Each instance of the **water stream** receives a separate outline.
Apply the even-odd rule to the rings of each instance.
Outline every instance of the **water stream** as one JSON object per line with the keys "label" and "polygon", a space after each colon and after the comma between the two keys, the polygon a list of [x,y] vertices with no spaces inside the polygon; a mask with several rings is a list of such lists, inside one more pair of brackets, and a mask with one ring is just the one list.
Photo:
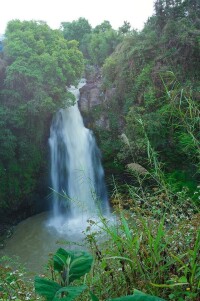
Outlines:
{"label": "water stream", "polygon": [[108,206],[106,188],[104,178],[104,173],[101,161],[101,155],[96,143],[95,138],[91,130],[87,129],[84,125],[82,117],[78,108],[79,90],[86,82],[82,79],[77,88],[73,86],[68,89],[75,97],[76,101],[75,105],[65,109],[61,109],[55,116],[51,125],[49,142],[51,153],[51,177],[53,192],[53,209],[54,215],[51,224],[58,228],[66,221],[66,216],[72,219],[76,218],[82,220],[83,217],[87,218],[93,216],[97,216],[99,211],[105,213],[109,211]]}

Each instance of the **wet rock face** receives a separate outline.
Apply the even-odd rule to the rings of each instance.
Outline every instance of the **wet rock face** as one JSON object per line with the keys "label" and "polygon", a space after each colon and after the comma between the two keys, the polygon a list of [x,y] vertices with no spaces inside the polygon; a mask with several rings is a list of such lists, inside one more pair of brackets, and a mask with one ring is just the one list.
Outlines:
{"label": "wet rock face", "polygon": [[[99,128],[106,129],[109,127],[108,123],[107,118],[103,109],[103,108],[105,104],[105,96],[101,89],[101,78],[100,74],[95,74],[95,76],[89,80],[87,80],[87,83],[78,91],[80,91],[80,95],[78,105],[79,103],[79,108],[83,117],[85,126],[93,130],[95,130],[95,128]],[[99,113],[96,112],[98,111]]]}
{"label": "wet rock face", "polygon": [[87,82],[86,85],[81,88],[80,91],[79,107],[81,111],[86,113],[90,112],[91,108],[102,103],[103,95],[101,91],[100,90],[101,85],[100,82],[93,83]]}
{"label": "wet rock face", "polygon": [[103,113],[101,117],[100,115],[100,118],[95,121],[95,125],[100,128],[102,128],[106,130],[110,130],[110,125],[108,117],[104,114]]}
{"label": "wet rock face", "polygon": [[[80,91],[79,108],[82,114],[84,120],[85,126],[94,130],[97,128],[108,130],[110,129],[109,120],[107,114],[107,110],[105,110],[105,109],[107,105],[106,94],[103,93],[101,89],[101,81],[91,82],[87,82],[86,85],[81,88]],[[102,113],[96,113],[97,111],[95,110],[98,110]]]}
{"label": "wet rock face", "polygon": [[116,92],[115,88],[108,89],[105,91],[103,91],[102,86],[102,76],[100,71],[96,69],[96,71],[92,76],[88,77],[87,83],[79,90],[80,92],[79,103],[78,101],[79,108],[83,117],[85,126],[94,130],[97,128],[106,130],[110,130],[110,124],[108,116],[109,104],[110,100],[112,99]]}

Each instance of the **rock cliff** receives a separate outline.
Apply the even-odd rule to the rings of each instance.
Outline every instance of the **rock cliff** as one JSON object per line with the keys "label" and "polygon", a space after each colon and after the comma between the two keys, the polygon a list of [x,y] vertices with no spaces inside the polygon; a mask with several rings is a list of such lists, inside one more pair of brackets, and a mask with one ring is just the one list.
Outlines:
{"label": "rock cliff", "polygon": [[95,127],[104,129],[109,130],[110,128],[108,115],[107,113],[109,105],[109,100],[112,95],[115,91],[111,90],[105,91],[103,91],[102,86],[102,78],[99,72],[91,79],[87,80],[86,85],[84,86],[80,89],[79,108],[83,116],[85,125],[90,128],[95,128]]}

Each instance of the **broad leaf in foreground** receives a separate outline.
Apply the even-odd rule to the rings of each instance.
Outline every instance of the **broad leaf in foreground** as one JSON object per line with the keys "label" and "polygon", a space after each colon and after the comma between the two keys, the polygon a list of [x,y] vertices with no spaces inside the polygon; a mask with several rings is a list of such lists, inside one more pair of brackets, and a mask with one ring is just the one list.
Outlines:
{"label": "broad leaf in foreground", "polygon": [[79,278],[89,272],[91,268],[93,261],[93,257],[89,253],[82,251],[72,251],[74,252],[67,251],[61,248],[57,250],[57,251],[53,258],[54,262],[54,269],[60,272],[67,269],[68,271],[69,283]]}
{"label": "broad leaf in foreground", "polygon": [[51,280],[50,280],[36,276],[35,279],[34,284],[36,293],[46,298],[47,301],[52,301],[54,298],[56,294],[62,287],[57,283]]}

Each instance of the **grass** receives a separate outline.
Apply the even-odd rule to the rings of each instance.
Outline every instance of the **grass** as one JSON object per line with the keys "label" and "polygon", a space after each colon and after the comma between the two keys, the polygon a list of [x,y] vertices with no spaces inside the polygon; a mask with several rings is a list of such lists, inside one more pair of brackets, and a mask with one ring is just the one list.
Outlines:
{"label": "grass", "polygon": [[[99,225],[99,231],[92,232],[93,222],[86,232],[86,240],[96,259],[93,272],[88,278],[89,285],[93,288],[95,295],[101,293],[101,300],[111,297],[115,297],[127,294],[132,294],[135,288],[152,295],[156,295],[165,299],[177,301],[187,300],[194,301],[198,300],[200,285],[200,268],[199,255],[200,243],[199,220],[200,216],[196,207],[189,199],[182,199],[182,209],[180,206],[170,203],[163,205],[164,200],[166,203],[167,196],[162,193],[158,194],[157,189],[154,193],[146,196],[146,202],[138,202],[138,200],[129,199],[125,199],[118,194],[114,199],[115,214],[117,218],[117,222],[111,225],[104,217]],[[99,234],[104,235],[104,241],[99,244]],[[123,209],[129,206],[129,209]],[[180,202],[180,195],[178,194]]]}

